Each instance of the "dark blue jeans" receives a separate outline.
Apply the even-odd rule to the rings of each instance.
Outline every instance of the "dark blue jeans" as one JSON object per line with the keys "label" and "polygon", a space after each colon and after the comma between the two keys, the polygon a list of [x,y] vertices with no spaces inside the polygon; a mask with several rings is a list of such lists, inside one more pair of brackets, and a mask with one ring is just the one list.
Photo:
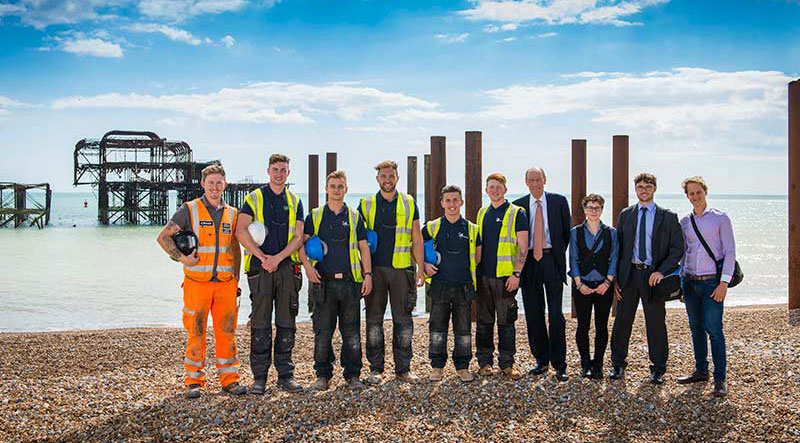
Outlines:
{"label": "dark blue jeans", "polygon": [[714,366],[714,379],[723,382],[726,378],[726,347],[723,329],[723,302],[716,302],[710,297],[714,290],[719,285],[719,280],[715,278],[701,281],[694,281],[683,278],[683,286],[684,298],[692,337],[696,369],[698,373],[708,373],[708,338],[711,342],[712,358]]}

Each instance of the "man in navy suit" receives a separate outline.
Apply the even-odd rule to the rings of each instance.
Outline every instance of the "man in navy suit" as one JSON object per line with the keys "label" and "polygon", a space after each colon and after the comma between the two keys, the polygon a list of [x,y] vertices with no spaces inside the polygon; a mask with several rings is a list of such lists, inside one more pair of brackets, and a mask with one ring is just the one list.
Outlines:
{"label": "man in navy suit", "polygon": [[[555,368],[557,381],[568,381],[566,370],[566,352],[565,321],[562,308],[563,286],[567,283],[566,264],[566,250],[569,243],[571,218],[567,200],[563,195],[543,192],[546,181],[545,171],[537,166],[526,170],[525,181],[531,193],[513,202],[516,206],[520,206],[527,212],[530,225],[529,248],[525,264],[521,273],[521,282],[529,344],[537,363],[528,373],[535,375],[544,374],[551,363]],[[548,324],[545,323],[545,300],[548,313]]]}
{"label": "man in navy suit", "polygon": [[617,224],[619,248],[618,275],[616,280],[615,295],[618,305],[611,338],[611,349],[612,369],[609,375],[612,380],[624,378],[629,341],[638,305],[641,298],[644,313],[651,373],[650,380],[653,384],[662,384],[668,356],[668,344],[665,320],[665,300],[659,298],[653,289],[663,278],[676,270],[684,253],[684,240],[681,228],[676,214],[655,204],[653,200],[657,184],[655,175],[640,173],[634,179],[635,189],[639,202],[621,211]]}

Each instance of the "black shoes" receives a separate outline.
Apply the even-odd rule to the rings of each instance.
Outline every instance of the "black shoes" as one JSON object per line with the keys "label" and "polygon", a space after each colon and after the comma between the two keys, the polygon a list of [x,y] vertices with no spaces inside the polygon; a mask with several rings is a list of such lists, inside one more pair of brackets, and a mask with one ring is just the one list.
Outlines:
{"label": "black shoes", "polygon": [[277,383],[278,387],[288,392],[292,393],[299,392],[303,390],[302,386],[299,383],[295,381],[293,377],[288,377],[284,378],[279,378]]}
{"label": "black shoes", "polygon": [[200,397],[201,395],[201,390],[202,386],[199,384],[192,384],[187,387],[187,390],[185,394],[185,397],[189,399],[195,399]]}
{"label": "black shoes", "polygon": [[664,381],[663,374],[659,372],[651,372],[650,378],[649,379],[651,383],[656,385],[660,385],[664,384]]}
{"label": "black shoes", "polygon": [[242,395],[248,392],[247,388],[241,385],[237,381],[222,388],[223,392],[233,395]]}
{"label": "black shoes", "polygon": [[255,380],[253,384],[249,387],[248,393],[254,395],[262,395],[266,392],[265,391],[266,380]]}
{"label": "black shoes", "polygon": [[581,370],[580,374],[582,378],[591,378],[593,374],[593,372],[591,368],[587,367],[583,367]]}
{"label": "black shoes", "polygon": [[718,397],[724,397],[727,393],[726,382],[723,380],[715,380],[714,383],[714,387],[712,393],[713,396]]}
{"label": "black shoes", "polygon": [[568,373],[567,375],[566,369],[557,369],[555,373],[555,377],[557,381],[562,382],[566,382],[569,378]]}
{"label": "black shoes", "polygon": [[621,367],[615,366],[614,365],[609,373],[609,378],[613,380],[619,380],[624,379],[624,375],[625,369]]}
{"label": "black shoes", "polygon": [[548,371],[549,367],[548,364],[541,364],[537,363],[528,373],[530,375],[539,375],[543,374]]}
{"label": "black shoes", "polygon": [[678,378],[677,381],[678,384],[688,384],[700,382],[705,382],[709,380],[709,373],[703,373],[693,372],[691,375],[683,377]]}
{"label": "black shoes", "polygon": [[591,370],[591,375],[592,379],[597,380],[602,380],[604,376],[602,367],[596,367]]}

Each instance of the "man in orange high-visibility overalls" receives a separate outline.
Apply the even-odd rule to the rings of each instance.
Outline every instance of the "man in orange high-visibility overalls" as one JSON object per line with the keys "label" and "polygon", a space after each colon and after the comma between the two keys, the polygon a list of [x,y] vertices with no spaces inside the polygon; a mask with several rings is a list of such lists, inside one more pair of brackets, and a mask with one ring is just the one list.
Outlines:
{"label": "man in orange high-visibility overalls", "polygon": [[[239,384],[237,348],[235,341],[235,333],[237,322],[237,291],[241,258],[239,244],[234,235],[238,211],[221,200],[226,184],[224,167],[214,164],[203,169],[201,185],[204,190],[204,196],[184,204],[161,231],[157,241],[173,260],[183,263],[185,276],[183,286],[184,294],[183,322],[188,334],[188,342],[184,362],[186,372],[185,383],[188,388],[186,395],[190,399],[199,397],[206,380],[204,372],[208,313],[211,313],[216,343],[216,365],[223,391],[235,395],[245,394],[247,389]],[[171,237],[181,231],[193,231],[198,237],[198,248],[189,256],[182,254]]]}

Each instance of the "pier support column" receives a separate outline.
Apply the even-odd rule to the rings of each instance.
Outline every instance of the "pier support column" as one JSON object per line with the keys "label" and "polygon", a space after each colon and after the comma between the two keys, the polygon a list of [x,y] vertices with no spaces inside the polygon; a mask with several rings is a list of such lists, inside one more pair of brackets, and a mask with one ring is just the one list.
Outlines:
{"label": "pier support column", "polygon": [[800,326],[800,79],[789,83],[788,90],[788,118],[789,122],[788,135],[788,164],[789,168],[788,199],[788,280],[788,320],[791,325]]}

